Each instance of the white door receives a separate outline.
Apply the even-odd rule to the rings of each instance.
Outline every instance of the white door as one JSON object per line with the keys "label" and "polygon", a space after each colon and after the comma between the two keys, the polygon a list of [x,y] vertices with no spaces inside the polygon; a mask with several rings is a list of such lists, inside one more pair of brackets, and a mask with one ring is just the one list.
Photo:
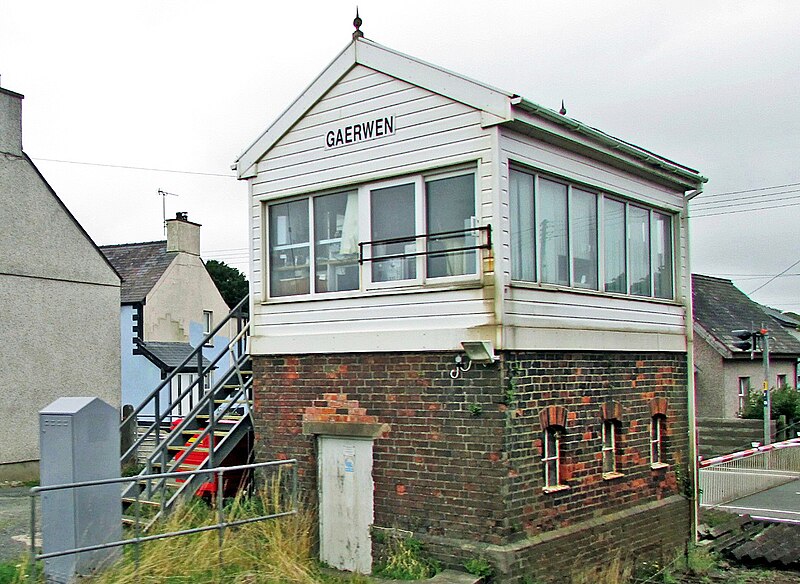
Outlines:
{"label": "white door", "polygon": [[334,568],[367,574],[371,572],[372,563],[370,529],[373,519],[372,440],[343,437],[319,436],[319,511],[320,533],[320,559]]}

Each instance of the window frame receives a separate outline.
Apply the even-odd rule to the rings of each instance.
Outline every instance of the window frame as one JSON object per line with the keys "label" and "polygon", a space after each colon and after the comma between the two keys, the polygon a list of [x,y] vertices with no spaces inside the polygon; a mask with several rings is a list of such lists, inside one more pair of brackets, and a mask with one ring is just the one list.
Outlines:
{"label": "window frame", "polygon": [[[213,321],[213,311],[207,310],[203,310],[202,314],[203,322],[202,320],[203,330],[203,336],[204,338],[212,332],[214,326]],[[211,337],[205,341],[204,346],[213,346],[214,342],[214,337]]]}
{"label": "window frame", "polygon": [[[602,475],[605,480],[622,476],[618,469],[617,435],[618,429],[618,424],[612,419],[603,420],[601,433]],[[610,469],[606,463],[610,461]]]}
{"label": "window frame", "polygon": [[669,465],[664,461],[664,437],[666,422],[666,416],[660,413],[651,416],[650,425],[649,441],[650,449],[650,465],[651,469],[665,468]]}
{"label": "window frame", "polygon": [[740,376],[738,379],[738,412],[739,416],[742,416],[749,400],[749,397],[751,385],[749,376]]}
{"label": "window frame", "polygon": [[[427,182],[461,176],[471,176],[473,187],[473,222],[476,229],[481,226],[479,181],[477,164],[468,164],[463,166],[432,170],[330,189],[301,193],[281,198],[261,201],[261,254],[263,269],[261,283],[263,302],[285,302],[320,299],[333,299],[377,292],[437,285],[447,285],[481,281],[483,276],[483,255],[479,246],[483,243],[480,232],[476,233],[475,272],[450,276],[429,276],[428,271],[428,259],[426,246],[428,231],[426,221],[428,209]],[[372,191],[406,184],[414,184],[414,236],[416,243],[416,253],[421,254],[414,257],[416,277],[399,280],[377,281],[373,279],[372,245],[363,245],[364,260],[358,267],[359,283],[357,289],[337,291],[318,291],[316,279],[317,244],[315,236],[314,202],[316,198],[334,194],[356,192],[358,203],[358,244],[366,244],[372,240]],[[270,209],[274,206],[294,201],[305,201],[309,233],[308,251],[309,291],[305,293],[273,295],[271,281],[272,276],[270,230]]]}
{"label": "window frame", "polygon": [[[560,467],[561,465],[561,450],[560,446],[561,438],[561,432],[559,428],[554,426],[550,426],[544,429],[543,436],[543,445],[542,460],[544,475],[544,491],[551,491],[566,487],[561,481]],[[555,484],[550,484],[551,466],[556,480]],[[551,441],[554,442],[554,453],[551,457],[547,455],[551,450],[550,445]]]}
{"label": "window frame", "polygon": [[[576,181],[528,168],[510,161],[508,182],[509,210],[515,205],[522,206],[512,191],[512,174],[516,172],[532,177],[533,187],[532,200],[533,250],[533,266],[527,267],[520,265],[511,272],[511,284],[544,288],[568,289],[574,291],[653,301],[676,303],[678,299],[676,246],[679,242],[676,234],[678,214],[674,211],[649,205]],[[542,260],[539,223],[541,217],[540,198],[540,178],[567,187],[567,284],[544,282],[542,278]],[[596,288],[581,286],[576,280],[575,260],[574,239],[574,228],[572,217],[575,211],[573,201],[575,189],[595,195],[595,262]],[[613,201],[623,205],[625,292],[606,290],[606,210],[605,201]],[[631,207],[647,211],[647,252],[642,259],[647,261],[649,276],[649,295],[644,295],[632,293],[631,270],[632,263],[630,213]],[[668,219],[670,225],[663,231],[670,236],[664,240],[669,246],[669,261],[663,263],[670,266],[671,293],[669,297],[655,294],[662,291],[655,274],[658,246],[654,240],[659,216]],[[512,231],[510,235],[511,266],[515,266],[516,247],[522,245],[522,238]],[[533,271],[532,280],[520,279],[514,272]],[[525,221],[512,218],[510,224],[523,225]]]}

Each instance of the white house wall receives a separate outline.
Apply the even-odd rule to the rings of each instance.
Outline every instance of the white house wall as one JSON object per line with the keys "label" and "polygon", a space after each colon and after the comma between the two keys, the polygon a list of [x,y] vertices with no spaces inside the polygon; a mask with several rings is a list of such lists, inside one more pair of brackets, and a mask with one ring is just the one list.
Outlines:
{"label": "white house wall", "polygon": [[[485,338],[487,327],[494,336],[494,302],[486,297],[494,288],[456,286],[453,291],[355,293],[349,299],[312,301],[295,298],[264,302],[262,264],[262,206],[265,201],[286,197],[444,168],[456,164],[471,163],[477,170],[478,213],[481,226],[492,223],[492,137],[495,130],[481,128],[481,112],[362,66],[353,67],[258,163],[258,175],[251,180],[253,245],[252,287],[254,308],[252,349],[256,353],[285,353],[347,350],[366,351],[383,350],[456,349],[464,338]],[[395,134],[338,148],[325,148],[325,135],[328,130],[380,115],[395,115]]]}
{"label": "white house wall", "polygon": [[[179,342],[189,343],[194,340],[197,328],[202,326],[203,311],[212,311],[213,315],[212,329],[229,313],[229,309],[209,275],[200,257],[186,253],[180,253],[170,265],[148,295],[144,309],[144,326],[143,337],[146,341]],[[220,331],[220,336],[225,338],[225,342],[232,337],[233,326],[229,324]]]}
{"label": "white house wall", "polygon": [[[681,300],[687,290],[685,273],[686,241],[685,233],[675,240],[675,279],[678,284],[677,301],[669,302],[631,298],[531,284],[511,285],[511,270],[509,220],[509,166],[514,163],[603,191],[675,213],[682,208],[683,193],[629,174],[576,153],[503,129],[499,138],[500,153],[499,168],[501,212],[502,219],[496,233],[501,243],[502,256],[497,264],[505,286],[503,346],[507,348],[576,350],[667,351],[685,351],[685,309]],[[677,214],[672,217],[674,230],[681,223]]]}

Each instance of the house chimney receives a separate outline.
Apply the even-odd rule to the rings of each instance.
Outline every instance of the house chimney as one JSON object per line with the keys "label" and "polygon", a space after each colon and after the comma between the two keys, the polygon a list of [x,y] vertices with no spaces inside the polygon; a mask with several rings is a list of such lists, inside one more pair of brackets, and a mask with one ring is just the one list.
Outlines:
{"label": "house chimney", "polygon": [[22,126],[21,119],[23,95],[10,91],[6,89],[0,88],[0,153],[10,154],[16,156],[22,156]]}
{"label": "house chimney", "polygon": [[177,212],[175,219],[166,220],[167,228],[167,252],[182,252],[200,256],[200,224],[189,222],[187,212]]}

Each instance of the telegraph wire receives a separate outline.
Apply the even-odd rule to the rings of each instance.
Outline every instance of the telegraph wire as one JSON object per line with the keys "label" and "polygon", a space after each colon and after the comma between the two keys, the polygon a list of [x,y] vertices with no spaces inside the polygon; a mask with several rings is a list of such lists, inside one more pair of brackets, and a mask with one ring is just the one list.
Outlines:
{"label": "telegraph wire", "polygon": [[759,290],[763,288],[779,277],[783,275],[791,269],[799,264],[800,264],[800,260],[798,260],[792,264],[788,267],[765,282],[753,290],[748,293],[748,296],[753,294]]}
{"label": "telegraph wire", "polygon": [[[718,208],[740,204],[753,204],[756,202],[774,202],[766,199],[780,195],[800,192],[800,189],[792,189],[790,190],[779,191],[772,193],[765,193],[757,195],[753,195],[734,199],[729,199],[718,201],[711,201],[705,202],[701,201],[697,203],[691,202],[692,207],[696,209],[703,207],[703,211],[707,208]],[[791,197],[782,197],[775,201],[786,200],[796,198],[796,196]],[[756,201],[748,203],[745,201],[755,199]]]}
{"label": "telegraph wire", "polygon": [[789,203],[781,205],[774,205],[763,207],[754,207],[745,209],[721,211],[717,212],[700,214],[699,215],[693,214],[688,215],[688,218],[702,218],[721,215],[743,213],[748,212],[765,210],[797,206],[800,202],[796,203]]}
{"label": "telegraph wire", "polygon": [[755,192],[798,186],[800,186],[800,182],[795,183],[790,183],[781,185],[777,185],[744,190],[723,192],[719,193],[704,193],[700,195],[706,198],[710,198],[722,196]]}
{"label": "telegraph wire", "polygon": [[60,163],[101,167],[131,170],[169,173],[191,175],[220,177],[236,179],[235,175],[229,174],[169,169],[124,165],[100,163],[45,158],[31,157],[35,161],[40,161]]}

